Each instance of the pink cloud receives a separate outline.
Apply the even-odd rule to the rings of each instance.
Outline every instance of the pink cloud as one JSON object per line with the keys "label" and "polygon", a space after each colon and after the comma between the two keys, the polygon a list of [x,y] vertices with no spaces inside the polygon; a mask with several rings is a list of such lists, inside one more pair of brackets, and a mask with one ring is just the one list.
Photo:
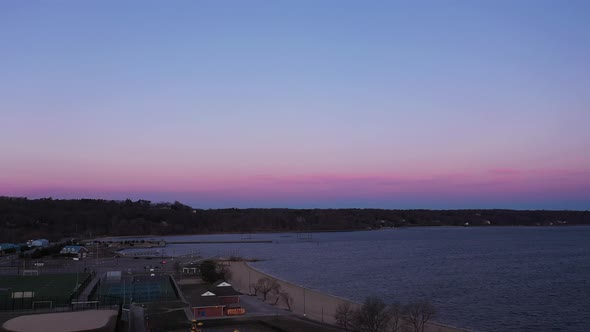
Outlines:
{"label": "pink cloud", "polygon": [[522,170],[509,168],[496,168],[498,169],[493,169],[489,170],[490,173],[496,175],[518,175],[522,174]]}
{"label": "pink cloud", "polygon": [[429,198],[436,200],[451,199],[460,202],[476,198],[498,200],[547,199],[553,197],[583,197],[590,194],[590,171],[582,169],[518,169],[502,168],[485,171],[470,171],[423,174],[384,173],[366,174],[343,173],[339,174],[320,173],[276,175],[253,175],[218,173],[202,176],[197,173],[156,173],[152,175],[144,169],[134,173],[105,173],[83,172],[71,177],[62,176],[40,181],[34,178],[23,177],[0,180],[0,195],[11,195],[35,197],[49,196],[74,198],[79,197],[122,198],[131,197],[142,198],[141,193],[160,193],[169,197],[198,197],[202,199],[225,201],[273,201],[277,200],[336,201],[340,199],[351,200],[402,200],[410,197],[417,201]]}

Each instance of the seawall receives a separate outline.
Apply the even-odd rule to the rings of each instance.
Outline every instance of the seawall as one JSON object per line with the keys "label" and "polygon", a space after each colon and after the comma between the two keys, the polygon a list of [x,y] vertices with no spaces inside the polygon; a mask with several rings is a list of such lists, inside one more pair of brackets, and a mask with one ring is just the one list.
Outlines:
{"label": "seawall", "polygon": [[[227,262],[226,265],[231,273],[230,280],[233,287],[238,291],[245,294],[254,294],[254,291],[250,285],[257,282],[258,279],[266,277],[276,280],[281,286],[282,290],[287,292],[293,298],[291,308],[292,312],[313,320],[330,324],[335,324],[334,316],[337,306],[341,303],[347,302],[356,308],[360,307],[359,303],[353,302],[345,299],[315,291],[274,277],[257,270],[249,265],[245,262]],[[463,332],[468,330],[458,328],[434,322],[429,322],[425,328],[425,332]],[[287,305],[283,301],[279,301],[278,306],[287,309]],[[268,302],[274,302],[274,298],[269,294]]]}

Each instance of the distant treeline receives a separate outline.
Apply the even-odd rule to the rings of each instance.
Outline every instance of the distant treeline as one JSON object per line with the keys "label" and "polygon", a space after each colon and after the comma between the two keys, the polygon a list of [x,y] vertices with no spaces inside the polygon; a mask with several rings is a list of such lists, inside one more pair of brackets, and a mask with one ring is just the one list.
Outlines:
{"label": "distant treeline", "polygon": [[208,210],[194,209],[178,202],[170,203],[155,203],[145,200],[133,201],[129,200],[121,201],[86,199],[75,200],[39,199],[0,197],[0,242],[20,242],[35,238],[46,238],[54,240],[70,237],[82,238],[100,236],[195,234],[230,232],[307,231],[370,229],[388,227],[416,226],[467,225],[471,226],[548,225],[590,225],[590,211],[547,211],[541,210],[531,211],[509,210],[402,210],[368,209],[215,209]]}

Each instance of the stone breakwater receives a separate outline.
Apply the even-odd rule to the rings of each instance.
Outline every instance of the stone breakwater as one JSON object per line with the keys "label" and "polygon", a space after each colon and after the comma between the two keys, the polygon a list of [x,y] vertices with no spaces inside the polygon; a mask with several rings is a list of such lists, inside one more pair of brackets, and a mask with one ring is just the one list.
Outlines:
{"label": "stone breakwater", "polygon": [[[274,277],[257,270],[249,265],[245,262],[227,262],[225,263],[231,274],[230,281],[235,289],[244,294],[255,294],[251,285],[261,278],[270,278],[276,280],[281,286],[282,291],[287,292],[292,299],[291,310],[294,313],[319,322],[323,322],[329,324],[335,324],[334,316],[337,308],[340,303],[348,302],[355,308],[360,307],[360,304],[345,299],[315,291]],[[464,332],[468,330],[458,328],[434,322],[429,322],[425,328],[425,332]],[[283,301],[279,301],[276,305],[287,310],[287,306]],[[267,300],[274,303],[274,298]]]}

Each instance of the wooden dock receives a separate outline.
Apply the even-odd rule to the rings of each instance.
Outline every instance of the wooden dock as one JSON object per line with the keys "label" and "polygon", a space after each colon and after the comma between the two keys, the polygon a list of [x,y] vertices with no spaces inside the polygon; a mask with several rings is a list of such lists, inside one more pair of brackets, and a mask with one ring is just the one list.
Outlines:
{"label": "wooden dock", "polygon": [[270,240],[231,240],[229,241],[166,241],[166,244],[220,244],[245,244],[266,243],[271,243],[274,241]]}

